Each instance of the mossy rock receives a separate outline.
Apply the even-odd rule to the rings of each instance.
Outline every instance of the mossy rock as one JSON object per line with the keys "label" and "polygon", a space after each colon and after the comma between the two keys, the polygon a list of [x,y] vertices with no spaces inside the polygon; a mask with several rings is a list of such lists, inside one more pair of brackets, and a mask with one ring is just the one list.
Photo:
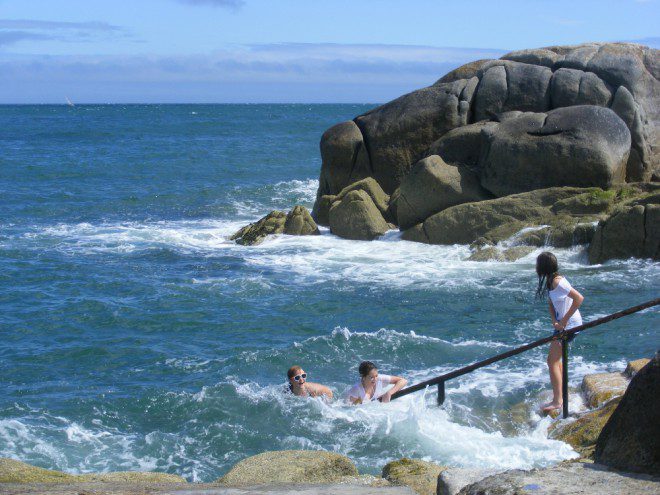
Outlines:
{"label": "mossy rock", "polygon": [[392,461],[383,467],[382,476],[394,484],[399,485],[407,486],[420,495],[435,495],[437,488],[437,482],[439,474],[447,468],[430,462],[415,459],[403,458],[396,461]]}
{"label": "mossy rock", "polygon": [[69,483],[77,481],[77,477],[66,473],[41,468],[15,460],[7,458],[0,458],[0,483]]}
{"label": "mossy rock", "polygon": [[230,240],[235,240],[238,244],[245,245],[256,245],[261,243],[269,235],[283,233],[285,224],[288,215],[282,211],[274,210],[267,215],[256,222],[250,224],[242,228],[230,237]]}
{"label": "mossy rock", "polygon": [[87,474],[76,476],[77,481],[88,482],[119,483],[188,483],[185,479],[180,476],[168,473],[148,472],[142,472],[126,471],[124,472],[96,473]]}
{"label": "mossy rock", "polygon": [[595,448],[596,442],[600,433],[621,400],[621,397],[617,397],[596,410],[590,411],[581,415],[578,419],[569,423],[556,422],[549,429],[550,437],[568,443],[579,453],[585,457],[591,457]]}
{"label": "mossy rock", "polygon": [[325,451],[297,450],[287,450],[285,451],[269,451],[245,459],[233,466],[227,474],[215,481],[226,486],[243,486],[267,484],[317,484],[339,482],[347,476],[354,477],[359,475],[357,469],[351,460],[339,454]]}

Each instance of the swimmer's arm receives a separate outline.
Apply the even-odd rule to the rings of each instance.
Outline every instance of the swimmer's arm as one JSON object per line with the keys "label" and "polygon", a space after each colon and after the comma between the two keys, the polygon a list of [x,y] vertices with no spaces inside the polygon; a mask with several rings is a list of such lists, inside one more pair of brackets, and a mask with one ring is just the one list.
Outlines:
{"label": "swimmer's arm", "polygon": [[571,306],[562,319],[559,323],[562,330],[565,328],[573,314],[577,311],[584,301],[584,297],[575,289],[571,289],[567,296],[573,300]]}
{"label": "swimmer's arm", "polygon": [[391,400],[391,396],[395,393],[402,389],[408,383],[406,379],[401,377],[395,376],[391,376],[389,383],[395,385],[382,396],[381,397],[381,402],[388,402]]}
{"label": "swimmer's arm", "polygon": [[333,399],[333,393],[329,387],[320,384],[307,382],[307,388],[309,389],[313,396],[324,396],[329,399]]}

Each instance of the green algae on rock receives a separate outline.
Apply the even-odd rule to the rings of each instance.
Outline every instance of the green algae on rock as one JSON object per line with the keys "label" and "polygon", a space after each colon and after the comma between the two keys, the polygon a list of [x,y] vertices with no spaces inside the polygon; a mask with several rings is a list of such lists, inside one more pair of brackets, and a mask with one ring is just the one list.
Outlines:
{"label": "green algae on rock", "polygon": [[265,484],[302,483],[316,484],[329,483],[341,481],[346,476],[358,477],[358,472],[353,462],[346,457],[332,452],[304,450],[287,450],[283,451],[269,451],[244,459],[233,466],[227,474],[215,481],[226,486],[241,486]]}
{"label": "green algae on rock", "polygon": [[407,486],[420,495],[432,495],[436,494],[438,476],[446,468],[433,463],[415,459],[403,458],[398,460],[390,462],[383,467],[382,476],[394,484]]}

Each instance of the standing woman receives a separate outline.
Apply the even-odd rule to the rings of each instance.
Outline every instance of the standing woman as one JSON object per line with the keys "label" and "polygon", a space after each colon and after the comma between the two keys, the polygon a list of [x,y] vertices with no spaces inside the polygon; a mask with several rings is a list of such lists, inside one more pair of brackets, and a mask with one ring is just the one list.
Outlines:
{"label": "standing woman", "polygon": [[[562,342],[559,338],[563,331],[583,324],[579,309],[585,298],[558,272],[558,263],[555,255],[549,252],[543,252],[536,259],[536,272],[538,276],[538,284],[536,296],[541,299],[547,292],[550,313],[554,329],[555,339],[551,343],[547,361],[553,392],[553,401],[541,407],[544,412],[549,412],[556,409],[561,409],[563,405],[562,400]],[[570,336],[567,341],[571,341],[575,336]]]}

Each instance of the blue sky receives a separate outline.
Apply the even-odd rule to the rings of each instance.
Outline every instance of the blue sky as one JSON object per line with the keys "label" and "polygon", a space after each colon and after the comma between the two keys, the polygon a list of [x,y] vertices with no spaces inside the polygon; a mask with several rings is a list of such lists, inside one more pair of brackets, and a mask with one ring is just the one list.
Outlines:
{"label": "blue sky", "polygon": [[383,102],[414,89],[428,85],[456,66],[480,58],[496,58],[511,50],[559,44],[575,44],[590,41],[634,41],[660,48],[660,0],[579,1],[549,0],[504,1],[382,0],[131,0],[0,0],[0,103],[62,103],[67,95],[75,102],[117,103],[164,102]]}

